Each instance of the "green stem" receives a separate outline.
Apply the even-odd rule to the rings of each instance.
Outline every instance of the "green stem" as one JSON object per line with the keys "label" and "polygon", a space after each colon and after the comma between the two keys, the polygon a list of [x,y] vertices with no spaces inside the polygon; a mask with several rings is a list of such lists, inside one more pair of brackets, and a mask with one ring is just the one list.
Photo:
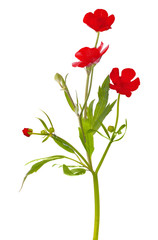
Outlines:
{"label": "green stem", "polygon": [[97,37],[96,42],[94,47],[96,48],[98,43],[100,32],[97,32]]}
{"label": "green stem", "polygon": [[82,118],[82,114],[84,110],[86,105],[91,91],[92,83],[93,77],[94,67],[93,65],[91,72],[91,76],[89,89],[88,93],[86,97],[85,102],[81,111],[80,115]]}
{"label": "green stem", "polygon": [[87,70],[87,78],[86,82],[85,95],[85,101],[84,114],[84,118],[88,117],[87,116],[87,98],[88,92],[89,82],[90,72],[89,74]]}
{"label": "green stem", "polygon": [[100,161],[96,169],[95,173],[97,174],[104,160],[111,145],[116,135],[116,130],[118,122],[119,114],[119,108],[120,98],[120,94],[118,94],[117,105],[117,111],[115,124],[114,131],[106,148]]}
{"label": "green stem", "polygon": [[[83,109],[84,109],[84,118],[86,118],[87,114],[87,102],[90,94],[92,83],[93,74],[93,70],[94,66],[92,67],[92,71],[88,69],[87,72],[87,79],[86,83],[85,96],[85,101]],[[100,32],[97,32],[97,36],[96,40],[95,45],[94,47],[96,48],[97,46],[100,34]],[[91,78],[90,87],[89,84],[89,79],[91,73]],[[89,86],[89,91],[88,89]]]}
{"label": "green stem", "polygon": [[93,174],[93,178],[94,192],[94,197],[95,211],[94,226],[93,240],[98,240],[99,231],[100,215],[100,205],[99,190],[99,186],[97,173],[91,173]]}

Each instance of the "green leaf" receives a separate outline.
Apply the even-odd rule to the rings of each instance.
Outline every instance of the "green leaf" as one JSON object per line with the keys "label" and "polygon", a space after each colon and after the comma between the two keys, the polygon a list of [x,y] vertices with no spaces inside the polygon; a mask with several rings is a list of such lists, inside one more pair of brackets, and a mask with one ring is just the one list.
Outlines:
{"label": "green leaf", "polygon": [[108,131],[104,125],[103,122],[101,125],[108,138],[110,139],[110,136]]}
{"label": "green leaf", "polygon": [[51,136],[53,139],[60,147],[69,152],[74,153],[74,150],[72,145],[63,139],[59,137],[54,134]]}
{"label": "green leaf", "polygon": [[117,132],[119,134],[121,134],[121,130],[126,127],[126,124],[122,124],[124,125],[121,125]]}
{"label": "green leaf", "polygon": [[27,165],[33,162],[37,161],[50,160],[55,160],[65,158],[70,160],[77,161],[75,159],[68,157],[67,157],[63,155],[53,155],[55,156],[44,157],[46,158],[41,158],[30,161],[24,165]]}
{"label": "green leaf", "polygon": [[46,124],[42,119],[38,118],[36,119],[39,119],[42,124],[44,127],[46,131],[50,131],[49,130]]}
{"label": "green leaf", "polygon": [[[117,132],[117,134],[120,130],[121,127],[121,130],[125,127],[125,131],[123,135],[118,139],[114,140],[114,141],[118,141],[122,139],[125,135],[127,130],[127,120],[125,118],[125,124],[122,125]],[[124,125],[125,125],[126,126],[124,126]]]}
{"label": "green leaf", "polygon": [[96,130],[92,129],[88,130],[88,133],[93,133],[93,134],[97,132],[98,134],[107,139],[109,139],[109,138],[103,135],[103,134]]}
{"label": "green leaf", "polygon": [[64,90],[64,93],[67,101],[71,109],[75,112],[75,108],[71,100],[69,95],[68,94],[66,90]]}
{"label": "green leaf", "polygon": [[115,100],[112,104],[108,104],[104,109],[103,108],[101,113],[100,111],[100,116],[99,114],[97,119],[93,119],[93,128],[92,126],[93,129],[98,130],[102,124],[102,123],[105,118],[109,113],[111,111],[117,100]]}
{"label": "green leaf", "polygon": [[47,117],[50,123],[52,128],[53,128],[53,125],[51,120],[49,116],[42,110],[41,110]]}
{"label": "green leaf", "polygon": [[104,81],[102,85],[103,86],[99,86],[98,94],[98,98],[99,98],[95,108],[93,120],[92,129],[98,130],[102,124],[102,123],[104,119],[108,114],[110,112],[116,101],[115,100],[112,104],[108,104],[107,106],[108,99],[109,87],[110,79],[108,75],[107,77]]}
{"label": "green leaf", "polygon": [[[52,156],[47,158],[43,158],[43,160],[38,162],[33,165],[29,171],[28,171],[23,180],[22,185],[20,189],[20,192],[26,179],[29,175],[34,173],[38,171],[43,165],[51,161],[63,158],[65,158],[65,156],[59,155],[54,155],[56,156]],[[34,161],[38,161],[36,160],[38,159],[34,160]]]}
{"label": "green leaf", "polygon": [[47,141],[50,136],[49,135],[45,138],[44,139],[42,142],[42,143],[46,141]]}
{"label": "green leaf", "polygon": [[108,75],[107,77],[104,81],[102,85],[103,86],[99,86],[98,95],[98,99],[99,97],[98,103],[96,105],[94,113],[94,118],[93,120],[94,122],[97,121],[104,110],[107,104],[108,100],[108,95],[109,87],[110,79]]}
{"label": "green leaf", "polygon": [[94,100],[92,100],[91,103],[90,103],[88,108],[87,109],[87,116],[89,120],[90,125],[92,128],[93,118],[93,108]]}
{"label": "green leaf", "polygon": [[88,133],[89,129],[91,129],[91,121],[90,123],[89,119],[86,119],[82,118],[82,125],[85,137],[85,138],[84,140],[83,134],[81,130],[81,128],[79,128],[79,136],[83,145],[87,152],[88,152],[89,156],[91,156],[94,150],[94,146],[93,133]]}
{"label": "green leaf", "polygon": [[74,168],[70,170],[70,169],[67,165],[63,164],[63,170],[64,174],[65,174],[69,176],[73,176],[82,175],[86,173],[86,169],[82,168],[78,167],[80,168]]}

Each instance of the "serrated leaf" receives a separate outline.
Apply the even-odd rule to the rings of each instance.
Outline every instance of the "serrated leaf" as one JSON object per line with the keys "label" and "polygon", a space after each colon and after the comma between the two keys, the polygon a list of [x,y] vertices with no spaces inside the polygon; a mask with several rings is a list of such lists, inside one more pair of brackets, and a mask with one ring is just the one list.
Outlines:
{"label": "serrated leaf", "polygon": [[68,175],[69,176],[73,176],[82,175],[86,173],[86,169],[82,168],[74,168],[70,170],[70,169],[67,165],[63,164],[63,170],[64,174]]}
{"label": "serrated leaf", "polygon": [[42,119],[38,118],[36,119],[39,119],[42,124],[44,127],[46,131],[50,131],[49,130],[46,124]]}
{"label": "serrated leaf", "polygon": [[63,139],[59,137],[54,134],[51,136],[53,139],[60,147],[69,152],[74,153],[74,149],[73,149],[72,145]]}

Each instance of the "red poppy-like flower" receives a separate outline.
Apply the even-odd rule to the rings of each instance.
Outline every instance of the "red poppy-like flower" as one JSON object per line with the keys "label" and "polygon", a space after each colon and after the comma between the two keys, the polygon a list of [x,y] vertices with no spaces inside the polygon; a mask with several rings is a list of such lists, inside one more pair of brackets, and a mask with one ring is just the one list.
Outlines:
{"label": "red poppy-like flower", "polygon": [[24,128],[22,131],[25,136],[30,137],[31,133],[32,135],[33,130],[28,128]]}
{"label": "red poppy-like flower", "polygon": [[88,67],[99,62],[100,60],[100,59],[104,53],[108,50],[109,46],[109,44],[106,48],[102,49],[103,47],[103,42],[101,42],[100,46],[97,48],[93,48],[85,47],[80,49],[75,55],[76,58],[80,60],[81,61],[72,63],[72,66],[75,67],[79,67],[83,68],[84,67]]}
{"label": "red poppy-like flower", "polygon": [[93,29],[98,32],[102,32],[107,30],[111,28],[111,26],[113,23],[115,19],[115,16],[113,15],[108,16],[108,14],[106,10],[102,9],[98,9],[94,11],[94,15],[92,12],[87,13],[84,17],[83,20],[83,22]]}
{"label": "red poppy-like flower", "polygon": [[140,79],[138,78],[132,81],[136,74],[134,70],[130,68],[127,68],[123,70],[122,69],[121,76],[119,76],[119,69],[117,68],[113,68],[110,74],[110,78],[113,84],[110,84],[110,88],[116,90],[118,94],[119,93],[128,97],[130,97],[132,93],[131,92],[136,90],[139,87],[140,83]]}

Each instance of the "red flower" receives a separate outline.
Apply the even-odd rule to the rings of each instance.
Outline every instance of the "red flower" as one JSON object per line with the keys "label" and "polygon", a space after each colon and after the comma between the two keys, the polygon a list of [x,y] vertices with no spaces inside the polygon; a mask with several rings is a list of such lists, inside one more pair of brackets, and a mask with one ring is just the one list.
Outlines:
{"label": "red flower", "polygon": [[136,90],[139,87],[140,83],[140,79],[138,78],[134,79],[136,80],[131,81],[135,76],[136,74],[134,70],[130,68],[127,68],[123,70],[122,69],[121,76],[119,76],[119,69],[117,68],[113,68],[110,74],[110,78],[113,83],[114,84],[110,84],[110,88],[116,90],[118,94],[119,93],[125,95],[128,97],[130,97],[132,93],[131,92]]}
{"label": "red flower", "polygon": [[24,128],[22,131],[25,136],[30,137],[31,133],[32,135],[33,130],[28,128]]}
{"label": "red flower", "polygon": [[102,51],[103,45],[102,41],[100,45],[98,48],[93,48],[85,47],[80,49],[75,55],[75,57],[79,59],[81,61],[72,63],[72,66],[75,67],[79,67],[83,68],[84,67],[88,67],[99,62],[100,60],[100,59],[104,53],[108,50],[109,46],[109,44],[106,48],[105,47]]}
{"label": "red flower", "polygon": [[106,10],[100,9],[98,9],[94,11],[94,14],[91,12],[88,13],[84,16],[83,21],[85,23],[90,27],[96,31],[98,32],[102,32],[107,30],[111,28],[111,26],[113,23],[115,19],[115,16],[113,15],[108,16],[108,14]]}

